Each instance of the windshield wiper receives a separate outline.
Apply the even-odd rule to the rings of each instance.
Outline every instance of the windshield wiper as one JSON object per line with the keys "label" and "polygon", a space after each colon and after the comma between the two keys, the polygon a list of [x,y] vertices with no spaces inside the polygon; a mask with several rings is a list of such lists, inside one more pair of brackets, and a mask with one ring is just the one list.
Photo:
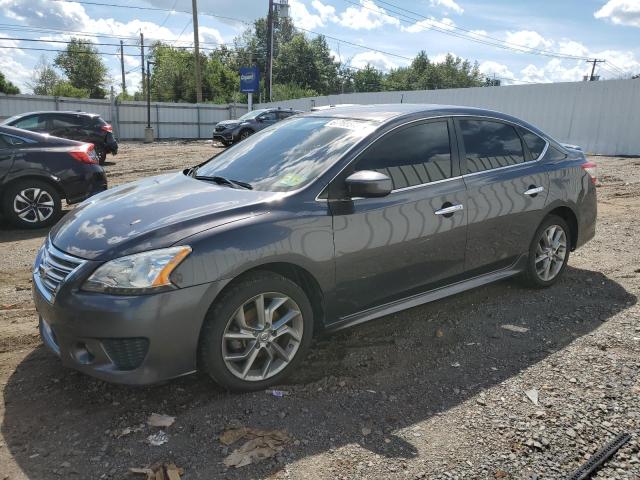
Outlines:
{"label": "windshield wiper", "polygon": [[240,188],[249,190],[253,189],[252,185],[246,182],[236,180],[228,179],[224,177],[220,176],[195,175],[194,178],[200,180],[211,181],[221,185],[226,185],[230,186],[234,188]]}

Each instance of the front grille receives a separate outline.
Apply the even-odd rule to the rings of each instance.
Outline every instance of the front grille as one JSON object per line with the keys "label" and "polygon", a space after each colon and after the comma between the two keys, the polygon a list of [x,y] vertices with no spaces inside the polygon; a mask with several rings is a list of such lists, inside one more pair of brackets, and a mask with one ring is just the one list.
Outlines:
{"label": "front grille", "polygon": [[54,299],[60,287],[68,276],[75,270],[86,262],[79,258],[71,256],[57,249],[47,240],[40,256],[39,261],[34,267],[34,278],[42,293],[50,302]]}
{"label": "front grille", "polygon": [[227,128],[223,125],[219,125],[215,127],[215,131],[220,132],[225,130]]}
{"label": "front grille", "polygon": [[111,339],[103,339],[102,342],[105,350],[112,361],[120,370],[132,370],[140,366],[144,359],[148,351],[149,345],[149,340],[145,338],[113,338]]}

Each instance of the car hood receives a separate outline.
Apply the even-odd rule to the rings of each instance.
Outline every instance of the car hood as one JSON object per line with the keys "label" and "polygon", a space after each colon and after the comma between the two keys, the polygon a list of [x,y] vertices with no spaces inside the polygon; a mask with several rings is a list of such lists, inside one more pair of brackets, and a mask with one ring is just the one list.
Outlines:
{"label": "car hood", "polygon": [[224,126],[227,128],[232,128],[237,126],[240,125],[241,122],[237,120],[224,120],[226,121],[221,121],[216,124],[216,126]]}
{"label": "car hood", "polygon": [[73,255],[88,259],[105,260],[153,249],[167,247],[190,235],[228,223],[268,212],[267,203],[280,197],[283,193],[263,192],[231,188],[192,178],[181,173],[175,173],[154,177],[123,185],[98,194],[71,211],[52,229],[50,236],[52,243],[59,249]]}

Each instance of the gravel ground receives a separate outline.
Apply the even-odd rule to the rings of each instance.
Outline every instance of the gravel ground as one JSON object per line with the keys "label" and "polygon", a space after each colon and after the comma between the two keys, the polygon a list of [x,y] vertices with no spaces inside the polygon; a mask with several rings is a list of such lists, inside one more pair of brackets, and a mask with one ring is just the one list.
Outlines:
{"label": "gravel ground", "polygon": [[[595,157],[600,172],[598,236],[571,257],[565,277],[554,287],[541,291],[527,290],[511,279],[362,325],[335,335],[318,338],[299,372],[279,388],[287,393],[279,398],[267,392],[239,395],[225,393],[203,376],[194,376],[143,389],[110,385],[62,368],[38,341],[36,315],[30,297],[29,266],[46,232],[17,231],[0,222],[0,383],[1,395],[0,479],[129,479],[128,468],[170,461],[185,469],[183,479],[237,478],[346,479],[394,478],[465,479],[472,478],[549,479],[565,478],[619,432],[633,432],[632,440],[593,478],[600,479],[639,479],[640,473],[640,310],[637,303],[640,281],[640,158]],[[106,166],[111,185],[198,163],[219,151],[205,142],[171,142],[152,145],[123,144],[120,154]],[[225,429],[239,426],[288,432],[290,440],[277,456],[245,467],[227,469],[222,460],[237,447],[223,445],[217,438]],[[144,424],[152,412],[176,416],[175,424],[162,430]],[[152,447],[146,438],[163,430],[169,441]],[[537,406],[526,394],[538,396]]]}

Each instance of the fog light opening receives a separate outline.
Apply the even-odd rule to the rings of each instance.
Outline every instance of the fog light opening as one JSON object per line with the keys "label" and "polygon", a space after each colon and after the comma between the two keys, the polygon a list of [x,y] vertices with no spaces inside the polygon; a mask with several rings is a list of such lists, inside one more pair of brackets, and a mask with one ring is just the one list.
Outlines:
{"label": "fog light opening", "polygon": [[83,342],[78,342],[75,346],[73,352],[73,357],[79,364],[83,365],[87,365],[91,364],[95,360],[95,356],[92,352],[87,344]]}

